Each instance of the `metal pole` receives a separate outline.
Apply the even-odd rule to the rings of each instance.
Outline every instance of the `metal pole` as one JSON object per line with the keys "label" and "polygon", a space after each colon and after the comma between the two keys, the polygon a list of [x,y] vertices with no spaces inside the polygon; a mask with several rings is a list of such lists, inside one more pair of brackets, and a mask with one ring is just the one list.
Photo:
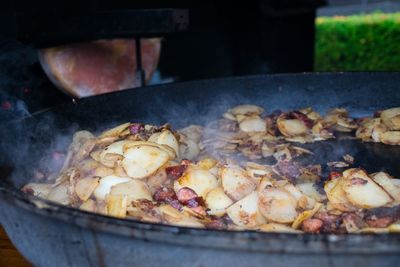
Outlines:
{"label": "metal pole", "polygon": [[139,37],[135,38],[136,57],[136,67],[137,65],[136,72],[136,78],[140,80],[139,81],[140,86],[145,86],[146,84],[145,75],[145,71],[142,67],[141,47],[141,39],[142,38]]}

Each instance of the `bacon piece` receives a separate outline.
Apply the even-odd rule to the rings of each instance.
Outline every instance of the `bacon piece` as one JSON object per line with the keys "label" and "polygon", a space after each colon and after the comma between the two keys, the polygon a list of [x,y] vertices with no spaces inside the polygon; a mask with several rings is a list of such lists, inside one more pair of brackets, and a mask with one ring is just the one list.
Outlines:
{"label": "bacon piece", "polygon": [[317,212],[313,217],[313,218],[321,220],[323,223],[322,227],[320,231],[320,232],[325,233],[342,233],[344,229],[341,229],[342,220],[341,216],[330,214],[326,212]]}
{"label": "bacon piece", "polygon": [[304,220],[302,224],[302,230],[307,233],[320,233],[324,223],[322,220],[314,218],[309,218],[305,220]]}
{"label": "bacon piece", "polygon": [[313,121],[310,119],[304,114],[298,111],[294,111],[289,114],[296,119],[303,121],[303,122],[307,127],[311,129],[313,126]]}
{"label": "bacon piece", "polygon": [[205,227],[211,229],[216,229],[220,230],[222,229],[226,229],[226,225],[222,219],[218,218],[213,218],[210,222],[206,223],[205,222]]}
{"label": "bacon piece", "polygon": [[201,206],[205,207],[205,203],[202,197],[196,197],[192,199],[191,199],[186,202],[186,206],[188,206],[190,208],[195,208]]}
{"label": "bacon piece", "polygon": [[173,207],[179,210],[183,209],[182,208],[182,205],[177,198],[177,197],[173,189],[164,187],[157,190],[156,191],[153,197],[157,202],[163,202],[169,204]]}
{"label": "bacon piece", "polygon": [[131,134],[138,134],[143,131],[144,131],[144,125],[139,123],[133,123],[129,126],[129,130]]}
{"label": "bacon piece", "polygon": [[379,228],[384,228],[388,226],[398,219],[400,219],[400,205],[396,205],[398,206],[390,207],[384,207],[368,210],[365,213],[364,221],[369,225],[367,226]]}
{"label": "bacon piece", "polygon": [[183,204],[188,204],[188,202],[198,197],[198,195],[191,189],[187,187],[182,187],[177,193],[177,197],[179,201]]}
{"label": "bacon piece", "polygon": [[181,177],[186,170],[188,165],[186,164],[182,164],[177,166],[172,166],[168,167],[165,169],[167,174],[168,178],[171,179],[175,180]]}
{"label": "bacon piece", "polygon": [[328,181],[339,178],[343,175],[342,174],[338,172],[330,172],[328,177],[327,180]]}
{"label": "bacon piece", "polygon": [[287,160],[281,160],[283,161],[278,161],[277,166],[279,172],[289,180],[292,182],[294,182],[301,173],[300,168],[295,162]]}

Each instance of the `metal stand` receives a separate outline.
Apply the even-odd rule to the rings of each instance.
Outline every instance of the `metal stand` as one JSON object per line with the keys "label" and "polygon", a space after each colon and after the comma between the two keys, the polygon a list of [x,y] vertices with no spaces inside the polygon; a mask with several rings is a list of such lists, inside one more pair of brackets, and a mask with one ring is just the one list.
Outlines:
{"label": "metal stand", "polygon": [[139,79],[139,83],[141,87],[145,86],[146,84],[146,80],[145,71],[142,67],[141,47],[141,39],[140,37],[136,37],[135,39],[136,61],[136,78]]}

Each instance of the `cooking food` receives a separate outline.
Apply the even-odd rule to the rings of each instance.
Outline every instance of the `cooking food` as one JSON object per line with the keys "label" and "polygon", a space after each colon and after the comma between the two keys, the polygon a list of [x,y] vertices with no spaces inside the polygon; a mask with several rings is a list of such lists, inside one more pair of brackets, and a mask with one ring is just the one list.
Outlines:
{"label": "cooking food", "polygon": [[[321,165],[311,165],[298,162],[296,158],[313,152],[300,146],[301,144],[334,139],[339,132],[344,132],[361,141],[381,142],[390,145],[400,145],[400,107],[377,112],[373,118],[352,119],[345,109],[333,109],[323,116],[309,108],[287,112],[275,112],[265,116],[263,108],[252,105],[241,105],[228,110],[222,118],[203,127],[194,124],[174,132],[169,125],[158,126],[135,123],[123,123],[96,136],[87,131],[80,131],[76,133],[65,157],[64,165],[56,178],[48,173],[41,173],[39,181],[25,185],[22,190],[27,193],[56,202],[83,210],[121,218],[128,218],[157,223],[164,223],[181,226],[219,229],[301,233],[337,233],[398,232],[400,228],[400,179],[395,179],[385,172],[369,173],[357,166],[352,166],[354,159],[350,154],[343,155],[343,161],[325,162],[328,167],[337,169],[324,178]],[[274,163],[263,163],[264,158],[274,158]]]}

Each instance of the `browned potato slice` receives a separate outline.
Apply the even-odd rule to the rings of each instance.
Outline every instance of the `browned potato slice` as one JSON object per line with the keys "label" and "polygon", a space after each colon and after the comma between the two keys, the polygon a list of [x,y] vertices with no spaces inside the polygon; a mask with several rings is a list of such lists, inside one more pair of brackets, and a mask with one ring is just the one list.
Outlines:
{"label": "browned potato slice", "polygon": [[348,200],[354,205],[360,208],[375,208],[383,206],[392,202],[392,198],[378,185],[368,176],[366,172],[360,169],[350,169],[343,172],[343,183],[342,187],[346,195]]}
{"label": "browned potato slice", "polygon": [[121,140],[123,141],[118,141],[111,144],[105,148],[103,150],[100,154],[99,157],[99,161],[104,165],[108,167],[113,168],[115,165],[116,161],[121,160],[122,160],[124,151],[124,146],[133,142],[134,141],[125,140]]}
{"label": "browned potato slice", "polygon": [[113,186],[111,188],[110,194],[113,195],[126,195],[128,198],[128,204],[132,201],[134,201],[142,199],[146,199],[152,201],[152,196],[147,185],[142,181],[133,179],[129,181],[124,183],[120,183]]}
{"label": "browned potato slice", "polygon": [[172,148],[166,145],[154,143],[155,142],[141,141],[130,141],[130,142],[124,145],[123,148],[124,154],[125,154],[127,150],[134,147],[143,146],[148,146],[155,147],[162,150],[167,153],[169,157],[171,160],[175,159],[176,155],[175,150]]}
{"label": "browned potato slice", "polygon": [[167,130],[164,130],[160,133],[156,133],[151,136],[150,137],[148,141],[156,143],[162,145],[166,145],[172,148],[175,152],[177,157],[179,158],[180,156],[179,143],[175,136],[171,131]]}
{"label": "browned potato slice", "polygon": [[376,118],[372,119],[369,118],[364,120],[356,131],[355,136],[363,141],[371,141],[372,137],[372,133],[375,127],[381,123],[381,119],[380,118]]}
{"label": "browned potato slice", "polygon": [[239,124],[240,129],[244,132],[265,132],[266,130],[266,121],[262,119],[258,116],[254,116],[250,117],[247,117],[242,120],[241,121]]}
{"label": "browned potato slice", "polygon": [[125,123],[120,125],[119,125],[115,127],[105,131],[101,134],[99,136],[100,139],[107,137],[111,137],[118,136],[118,135],[129,127],[130,123]]}
{"label": "browned potato slice", "polygon": [[254,227],[266,223],[265,219],[260,212],[258,206],[258,192],[252,192],[252,193],[230,206],[226,211],[229,216],[236,225],[248,227]]}
{"label": "browned potato slice", "polygon": [[49,193],[47,197],[48,200],[56,202],[63,205],[67,205],[70,204],[70,200],[68,192],[69,184],[68,182],[64,182],[57,186],[52,189]]}
{"label": "browned potato slice", "polygon": [[95,177],[86,177],[88,178],[83,178],[78,180],[75,186],[75,192],[79,198],[83,201],[85,201],[89,199],[93,192],[97,187],[99,184],[99,178]]}
{"label": "browned potato slice", "polygon": [[394,179],[384,172],[379,172],[372,175],[372,179],[388,193],[394,200],[395,201],[391,204],[394,205],[399,205],[400,203],[400,187],[396,185],[396,181],[394,181],[398,179]]}
{"label": "browned potato slice", "polygon": [[203,130],[201,126],[197,125],[191,125],[189,126],[178,130],[179,135],[180,134],[183,135],[197,143],[199,142],[202,136],[202,132]]}
{"label": "browned potato slice", "polygon": [[131,178],[127,177],[120,177],[113,175],[108,175],[110,176],[103,177],[100,181],[99,186],[95,189],[94,194],[97,200],[104,200],[107,194],[109,194],[111,190],[111,187],[117,184],[127,182],[131,180]]}
{"label": "browned potato slice", "polygon": [[207,213],[213,215],[220,216],[224,215],[226,211],[226,208],[230,206],[233,202],[225,193],[223,189],[221,187],[217,187],[208,192],[208,193],[205,200],[207,207],[207,208],[211,210]]}
{"label": "browned potato slice", "polygon": [[339,178],[328,181],[325,185],[324,188],[325,191],[330,204],[335,208],[342,211],[355,211],[356,209],[349,201],[344,191],[342,186],[343,182],[343,178]]}
{"label": "browned potato slice", "polygon": [[258,231],[267,232],[271,232],[288,233],[302,233],[302,231],[294,229],[284,224],[274,223],[266,223],[268,224],[264,224],[258,227]]}
{"label": "browned potato slice", "polygon": [[158,208],[161,213],[162,213],[165,220],[170,224],[178,226],[189,227],[204,228],[204,225],[197,220],[192,216],[188,215],[187,213],[181,212],[169,205],[162,205]]}
{"label": "browned potato slice", "polygon": [[[93,176],[102,177],[108,176],[113,174],[114,172],[115,171],[111,168],[106,167],[106,166],[101,165],[95,169],[93,173]],[[126,176],[125,174],[124,176]]]}
{"label": "browned potato slice", "polygon": [[227,195],[236,201],[241,199],[256,189],[256,183],[252,179],[247,176],[246,171],[237,166],[233,165],[227,165],[222,168],[220,176],[222,182],[222,186]]}
{"label": "browned potato slice", "polygon": [[216,178],[212,173],[207,170],[194,167],[195,166],[190,166],[187,170],[184,175],[174,182],[174,188],[175,192],[184,187],[188,187],[194,191],[195,191],[197,195],[206,198],[207,193],[218,186],[218,182]]}
{"label": "browned potato slice", "polygon": [[313,209],[304,211],[298,215],[292,224],[292,228],[297,229],[300,227],[304,220],[305,220],[312,217],[322,206],[322,204],[318,203],[314,206],[314,208]]}
{"label": "browned potato slice", "polygon": [[95,201],[91,199],[88,199],[88,200],[81,204],[79,208],[79,209],[90,212],[96,212],[97,210],[97,206]]}
{"label": "browned potato slice", "polygon": [[250,115],[254,114],[259,115],[263,112],[264,112],[264,109],[258,106],[246,104],[244,105],[239,105],[229,110],[230,113],[234,115]]}
{"label": "browned potato slice", "polygon": [[33,195],[39,197],[43,198],[47,198],[50,192],[51,192],[53,188],[51,184],[37,183],[29,183],[25,185],[24,186],[22,189],[23,192],[28,192],[32,191]]}
{"label": "browned potato slice", "polygon": [[107,195],[106,197],[107,211],[108,216],[112,216],[120,218],[124,218],[126,217],[128,198],[126,195]]}
{"label": "browned potato slice", "polygon": [[144,145],[131,147],[124,152],[124,157],[125,157],[122,161],[122,165],[128,176],[133,178],[140,179],[150,176],[154,173],[160,168],[167,163],[170,158],[168,154],[163,150],[157,147]]}
{"label": "browned potato slice", "polygon": [[384,124],[391,130],[400,130],[400,109],[398,106],[397,108],[393,108],[382,111],[380,116]]}
{"label": "browned potato slice", "polygon": [[384,124],[380,123],[379,124],[375,126],[372,130],[371,135],[372,140],[375,142],[380,142],[382,134],[384,134],[388,129]]}
{"label": "browned potato slice", "polygon": [[289,137],[301,135],[305,135],[308,131],[308,129],[304,122],[300,120],[294,119],[290,119],[278,118],[277,123],[278,128],[281,133],[285,136]]}
{"label": "browned potato slice", "polygon": [[258,204],[260,211],[265,218],[270,221],[281,223],[292,223],[297,216],[296,205],[297,207],[297,202],[295,198],[285,190],[274,188],[267,188],[260,192]]}
{"label": "browned potato slice", "polygon": [[400,145],[400,131],[389,131],[385,132],[380,135],[380,139],[382,143],[390,145]]}
{"label": "browned potato slice", "polygon": [[218,162],[218,161],[212,158],[208,157],[207,157],[198,161],[196,165],[200,168],[202,168],[208,170],[209,170],[215,166]]}
{"label": "browned potato slice", "polygon": [[302,193],[315,200],[318,202],[321,202],[326,199],[326,196],[319,193],[315,187],[313,182],[309,182],[305,183],[297,184],[297,186]]}

